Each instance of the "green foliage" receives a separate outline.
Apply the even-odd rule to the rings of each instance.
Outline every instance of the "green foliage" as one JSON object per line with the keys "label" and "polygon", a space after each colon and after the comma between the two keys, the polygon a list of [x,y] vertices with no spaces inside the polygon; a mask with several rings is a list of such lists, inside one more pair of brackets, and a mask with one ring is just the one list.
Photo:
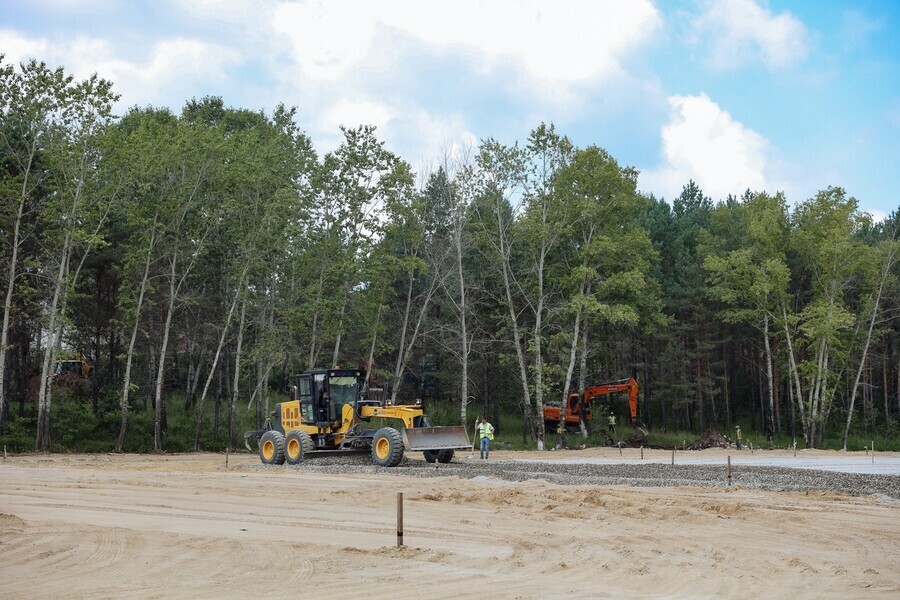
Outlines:
{"label": "green foliage", "polygon": [[[61,355],[84,351],[96,366],[92,388],[74,395],[55,388],[50,402],[52,450],[110,450],[119,431],[125,367],[130,364],[126,451],[152,450],[157,376],[165,408],[164,451],[224,447],[228,406],[234,398],[237,431],[256,426],[259,398],[287,392],[291,374],[311,367],[364,365],[373,352],[377,386],[402,398],[424,397],[435,423],[456,424],[464,394],[477,398],[467,410],[500,414],[498,445],[530,447],[542,420],[535,414],[523,439],[523,418],[542,401],[560,399],[563,390],[636,375],[641,389],[641,411],[664,442],[664,430],[685,431],[685,441],[709,427],[729,432],[736,420],[761,434],[760,445],[784,446],[792,427],[804,445],[832,445],[839,419],[848,421],[851,435],[897,435],[900,350],[900,263],[889,259],[898,239],[897,213],[877,225],[842,188],[828,187],[806,201],[756,190],[714,202],[691,180],[671,202],[637,192],[637,171],[594,144],[579,149],[552,124],[539,123],[524,142],[505,145],[492,139],[448,157],[437,171],[416,173],[367,125],[342,128],[340,146],[320,158],[296,123],[296,110],[280,105],[271,113],[226,106],[220,97],[191,98],[179,112],[140,106],[114,118],[112,84],[94,76],[82,81],[34,60],[19,68],[0,61],[0,191],[0,262],[7,340],[0,351],[9,421],[0,425],[3,441],[18,451],[32,448],[38,422],[29,399],[22,417],[14,409],[19,398],[33,398],[50,319],[62,324]],[[222,397],[218,438],[214,437],[213,395]],[[850,408],[862,389],[867,398]]]}

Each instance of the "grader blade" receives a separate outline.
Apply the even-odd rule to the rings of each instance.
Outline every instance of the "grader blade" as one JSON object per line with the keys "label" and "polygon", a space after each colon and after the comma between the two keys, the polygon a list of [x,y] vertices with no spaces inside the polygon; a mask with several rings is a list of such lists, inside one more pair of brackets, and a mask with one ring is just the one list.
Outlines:
{"label": "grader blade", "polygon": [[403,430],[403,440],[406,450],[413,451],[454,449],[467,449],[471,447],[465,426],[450,426],[448,427],[424,427],[408,428]]}

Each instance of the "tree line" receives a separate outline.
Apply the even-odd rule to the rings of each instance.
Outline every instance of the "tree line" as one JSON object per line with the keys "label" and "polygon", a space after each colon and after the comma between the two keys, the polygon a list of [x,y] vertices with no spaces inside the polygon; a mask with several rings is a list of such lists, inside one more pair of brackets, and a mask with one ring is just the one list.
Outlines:
{"label": "tree line", "polygon": [[84,411],[115,413],[115,450],[125,450],[135,410],[151,416],[154,450],[166,450],[167,415],[174,410],[195,422],[194,449],[208,448],[211,435],[236,446],[244,419],[264,420],[271,392],[285,392],[295,372],[338,365],[368,370],[392,403],[419,398],[452,408],[450,420],[467,423],[476,415],[520,414],[523,436],[539,449],[560,433],[545,430],[543,408],[593,384],[635,375],[641,386],[640,418],[650,429],[694,431],[746,424],[767,437],[787,436],[808,447],[821,447],[829,434],[846,442],[854,432],[894,434],[900,414],[900,267],[898,263],[898,211],[876,224],[842,188],[830,187],[792,205],[783,194],[752,190],[714,202],[691,180],[671,202],[637,191],[638,172],[595,145],[579,148],[550,124],[539,124],[522,143],[484,139],[475,147],[448,150],[429,171],[417,173],[378,138],[374,127],[343,128],[339,148],[320,156],[295,121],[295,109],[279,105],[272,113],[227,107],[216,97],[189,100],[178,115],[162,107],[133,107],[117,118],[112,83],[95,76],[82,81],[35,60],[15,66],[0,59],[0,237],[3,320],[0,336],[0,437],[13,426],[33,433],[35,450],[50,450],[59,391],[58,363],[79,351],[93,365]]}

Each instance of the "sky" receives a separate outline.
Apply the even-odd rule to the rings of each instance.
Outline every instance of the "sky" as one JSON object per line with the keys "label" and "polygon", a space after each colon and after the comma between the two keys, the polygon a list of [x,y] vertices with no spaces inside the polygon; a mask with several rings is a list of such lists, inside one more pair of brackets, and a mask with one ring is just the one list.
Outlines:
{"label": "sky", "polygon": [[715,201],[750,191],[783,192],[793,205],[832,185],[857,198],[861,209],[880,219],[900,207],[900,1],[773,0],[454,0],[354,0],[0,0],[0,51],[8,64],[35,58],[83,79],[94,73],[112,81],[119,95],[118,115],[135,106],[168,106],[177,114],[189,99],[220,95],[227,106],[270,112],[280,103],[297,107],[297,121],[321,154],[336,149],[342,139],[340,126],[376,125],[377,137],[421,174],[430,171],[446,153],[472,147],[491,137],[504,144],[523,143],[540,123],[552,123],[578,147],[602,146],[621,164],[639,169],[638,189],[671,201],[691,178]]}

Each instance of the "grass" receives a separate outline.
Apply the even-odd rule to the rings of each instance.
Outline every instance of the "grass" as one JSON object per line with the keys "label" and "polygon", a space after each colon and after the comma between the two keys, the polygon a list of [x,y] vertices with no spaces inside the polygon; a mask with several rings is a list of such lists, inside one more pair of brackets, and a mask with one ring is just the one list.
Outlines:
{"label": "grass", "polygon": [[[96,414],[86,396],[75,394],[54,394],[51,424],[51,451],[56,452],[108,452],[114,449],[120,418],[117,395],[113,393],[101,399]],[[167,399],[167,430],[164,435],[163,447],[166,452],[193,451],[196,426],[195,410],[183,411],[184,396],[174,392]],[[13,410],[0,435],[0,445],[15,453],[33,451],[35,444],[36,406],[28,405],[23,416]],[[153,450],[154,434],[154,413],[150,404],[145,408],[142,402],[134,401],[129,413],[129,424],[125,447],[126,452],[149,452]],[[533,450],[535,446],[529,435],[523,435],[522,416],[512,411],[504,410],[495,426],[497,432],[492,447],[496,449]],[[227,407],[222,406],[218,439],[213,436],[214,403],[208,398],[201,433],[200,445],[202,450],[221,451],[227,444]],[[867,434],[856,433],[849,438],[847,448],[851,451],[864,451],[874,442],[876,451],[900,451],[900,436],[896,427],[889,433]],[[700,435],[686,430],[678,431],[655,429],[645,439],[645,447],[681,448],[695,441]],[[789,449],[794,441],[788,433],[778,434],[770,443],[762,433],[752,431],[749,426],[744,430],[743,443],[761,449]],[[436,426],[459,424],[459,406],[454,403],[433,403],[425,407],[432,424]],[[566,448],[601,447],[607,442],[604,430],[594,431],[586,441],[579,433],[567,433],[565,437]],[[239,445],[244,431],[256,428],[255,406],[248,410],[244,402],[237,405],[236,428]],[[824,440],[824,449],[841,449],[841,433],[836,426]],[[470,406],[466,426],[470,440],[474,438],[473,422],[481,414]],[[621,424],[616,440],[627,440],[631,435],[631,425]],[[398,426],[390,420],[373,419],[365,428],[376,429],[384,425]],[[545,448],[555,447],[556,432],[547,430],[545,437]],[[273,394],[270,398],[269,407],[288,398]],[[735,433],[719,427],[719,432],[733,439]],[[797,449],[804,448],[803,438],[798,437]]]}

